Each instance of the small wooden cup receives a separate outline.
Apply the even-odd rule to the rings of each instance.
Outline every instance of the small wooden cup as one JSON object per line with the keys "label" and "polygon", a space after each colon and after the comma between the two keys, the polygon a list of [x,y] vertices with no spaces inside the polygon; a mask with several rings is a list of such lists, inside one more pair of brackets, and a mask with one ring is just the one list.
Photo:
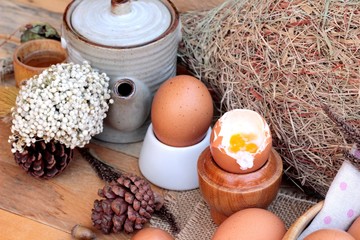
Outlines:
{"label": "small wooden cup", "polygon": [[44,70],[54,64],[65,62],[67,58],[67,54],[66,50],[62,47],[60,42],[55,40],[47,39],[38,39],[34,40],[31,40],[20,45],[16,49],[13,55],[14,75],[17,87],[19,87],[23,81],[41,73]]}
{"label": "small wooden cup", "polygon": [[198,170],[199,183],[199,187],[203,197],[209,206],[214,223],[218,225],[222,223],[227,217],[236,212],[243,209],[252,207],[267,208],[277,195],[281,182],[283,167],[282,159],[276,151],[272,149],[268,160],[263,167],[254,172],[243,174],[236,174],[227,172],[223,170],[216,164],[211,155],[209,147],[203,151],[199,157],[197,166]]}
{"label": "small wooden cup", "polygon": [[316,204],[310,208],[293,223],[288,230],[284,236],[282,240],[296,240],[314,218],[320,211],[323,206],[324,203],[325,202],[321,201]]}

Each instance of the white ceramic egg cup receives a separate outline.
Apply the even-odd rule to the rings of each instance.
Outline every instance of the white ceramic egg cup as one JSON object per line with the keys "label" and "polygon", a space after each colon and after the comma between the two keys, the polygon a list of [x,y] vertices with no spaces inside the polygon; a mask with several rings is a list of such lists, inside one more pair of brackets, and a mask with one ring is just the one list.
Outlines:
{"label": "white ceramic egg cup", "polygon": [[194,145],[185,147],[173,147],[165,144],[159,141],[154,134],[151,123],[145,136],[139,158],[139,168],[144,177],[152,183],[160,187],[170,190],[180,191],[187,190],[191,190],[199,187],[199,184],[197,172],[197,164],[198,158],[204,149],[210,145],[211,126],[207,131],[206,135],[202,141]]}

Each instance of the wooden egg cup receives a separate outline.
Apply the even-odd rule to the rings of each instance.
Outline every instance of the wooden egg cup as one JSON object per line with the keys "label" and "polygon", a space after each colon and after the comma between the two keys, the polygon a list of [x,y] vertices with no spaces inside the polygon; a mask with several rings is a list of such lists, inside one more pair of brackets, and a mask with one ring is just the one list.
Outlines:
{"label": "wooden egg cup", "polygon": [[199,157],[197,166],[198,170],[199,184],[200,192],[210,208],[211,215],[214,222],[218,225],[224,221],[227,217],[236,212],[243,209],[252,207],[267,208],[277,195],[281,182],[283,167],[282,159],[276,151],[272,148],[268,161],[258,170],[250,173],[242,174],[236,174],[225,171],[218,166],[213,159],[209,147],[203,151]]}

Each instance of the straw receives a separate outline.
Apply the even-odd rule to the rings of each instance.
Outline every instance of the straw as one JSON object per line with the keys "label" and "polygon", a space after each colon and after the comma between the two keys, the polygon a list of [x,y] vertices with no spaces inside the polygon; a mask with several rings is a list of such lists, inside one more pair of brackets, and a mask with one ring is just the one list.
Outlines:
{"label": "straw", "polygon": [[317,1],[295,0],[291,1],[275,0],[228,0],[217,8],[204,12],[190,12],[182,14],[183,32],[183,41],[179,51],[180,59],[190,68],[192,72],[215,92],[219,100],[216,104],[220,114],[235,108],[249,108],[262,114],[271,126],[275,148],[283,158],[285,166],[285,173],[300,187],[305,191],[310,190],[325,196],[331,182],[344,159],[350,159],[358,167],[360,162],[349,153],[354,144],[341,127],[330,115],[340,117],[353,128],[357,127],[360,120],[360,87],[360,7],[357,1]]}

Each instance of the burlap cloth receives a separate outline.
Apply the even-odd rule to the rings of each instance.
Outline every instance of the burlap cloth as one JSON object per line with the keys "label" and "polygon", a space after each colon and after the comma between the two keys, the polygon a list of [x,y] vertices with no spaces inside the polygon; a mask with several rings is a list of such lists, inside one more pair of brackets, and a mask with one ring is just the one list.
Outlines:
{"label": "burlap cloth", "polygon": [[[166,204],[169,209],[174,215],[180,228],[180,232],[175,237],[179,240],[210,240],[216,228],[216,227],[211,218],[209,209],[206,203],[202,198],[199,189],[181,192],[169,192],[166,196]],[[297,191],[286,189],[280,189],[276,198],[267,209],[279,216],[284,221],[287,228],[289,228],[294,221],[305,212],[305,211],[318,202],[317,199],[308,198],[306,195]],[[151,221],[151,225],[165,230],[170,232],[170,226],[163,220],[155,216]]]}
{"label": "burlap cloth", "polygon": [[[199,189],[188,191],[167,191],[165,195],[165,204],[170,211],[175,217],[180,229],[179,233],[175,235],[176,240],[210,240],[217,226],[212,221],[209,209],[202,197]],[[268,209],[269,210],[277,215],[284,221],[287,228],[289,228],[296,219],[312,206],[316,204],[320,199],[310,197],[294,186],[286,182],[282,185],[276,197]],[[141,149],[142,143],[126,144],[112,144],[94,140],[91,140],[96,144],[101,145],[116,151],[125,152],[130,155],[138,157]],[[167,221],[155,215],[151,220],[149,225],[163,229],[171,233],[171,227]]]}

